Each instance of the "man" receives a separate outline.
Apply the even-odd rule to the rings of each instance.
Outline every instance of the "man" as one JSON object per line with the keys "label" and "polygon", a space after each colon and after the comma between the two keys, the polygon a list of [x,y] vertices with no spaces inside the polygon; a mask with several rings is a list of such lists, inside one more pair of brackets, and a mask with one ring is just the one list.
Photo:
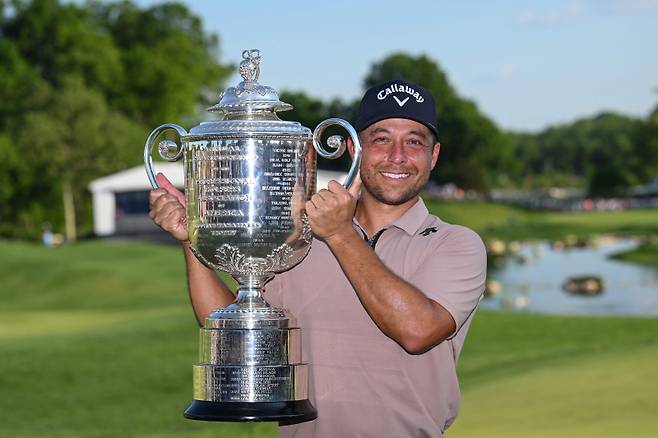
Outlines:
{"label": "man", "polygon": [[[288,308],[302,327],[304,360],[311,364],[309,394],[319,413],[318,420],[280,428],[281,436],[300,437],[440,437],[456,417],[460,398],[455,366],[476,306],[483,292],[486,272],[486,253],[480,237],[467,228],[446,223],[429,214],[419,195],[436,163],[440,151],[434,99],[426,89],[398,79],[369,89],[362,99],[356,126],[363,149],[360,177],[349,191],[334,181],[306,202],[306,210],[315,237],[309,255],[298,266],[278,275],[266,286],[265,297],[272,305]],[[151,192],[152,219],[184,244],[191,300],[200,325],[213,308],[229,305],[235,298],[213,272],[201,264],[189,250],[184,220],[184,196],[159,175],[162,188]],[[355,146],[348,140],[350,152]]]}

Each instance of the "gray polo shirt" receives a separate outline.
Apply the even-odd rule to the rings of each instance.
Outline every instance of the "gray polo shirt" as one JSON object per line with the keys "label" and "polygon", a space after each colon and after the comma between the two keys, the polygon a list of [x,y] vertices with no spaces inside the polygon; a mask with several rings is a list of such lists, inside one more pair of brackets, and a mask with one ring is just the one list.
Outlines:
{"label": "gray polo shirt", "polygon": [[[456,371],[456,363],[476,307],[483,292],[486,274],[486,252],[480,237],[468,228],[446,223],[429,214],[421,198],[404,215],[373,237],[371,247],[390,270],[416,287],[448,310],[456,322],[457,330],[449,339],[420,355],[411,355],[381,332],[369,316],[327,245],[315,238],[307,258],[291,270],[277,275],[266,287],[265,298],[273,305],[289,309],[302,329],[303,361],[310,363],[310,400],[318,410],[318,420],[280,428],[281,437],[442,437],[444,431],[454,420],[458,412],[460,395]],[[356,221],[354,226],[362,232]]]}

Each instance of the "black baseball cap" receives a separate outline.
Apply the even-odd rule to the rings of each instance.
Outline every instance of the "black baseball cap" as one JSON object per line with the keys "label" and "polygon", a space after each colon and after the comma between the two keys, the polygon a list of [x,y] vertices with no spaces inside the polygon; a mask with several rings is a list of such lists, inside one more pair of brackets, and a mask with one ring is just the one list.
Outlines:
{"label": "black baseball cap", "polygon": [[361,101],[355,127],[358,132],[362,131],[374,123],[389,118],[403,118],[413,120],[427,126],[438,139],[437,119],[436,108],[434,98],[428,90],[420,86],[404,80],[393,80],[372,87],[366,91]]}

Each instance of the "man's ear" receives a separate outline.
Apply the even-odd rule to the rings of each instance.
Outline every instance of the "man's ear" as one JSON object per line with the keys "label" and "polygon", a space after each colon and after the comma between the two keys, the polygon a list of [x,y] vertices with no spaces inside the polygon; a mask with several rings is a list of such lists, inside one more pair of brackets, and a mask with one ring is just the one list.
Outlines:
{"label": "man's ear", "polygon": [[431,168],[433,169],[435,166],[437,162],[441,146],[439,142],[438,142],[434,144],[432,155],[432,164]]}
{"label": "man's ear", "polygon": [[354,149],[355,147],[351,137],[348,137],[346,140],[347,149],[350,155],[351,159],[354,159]]}

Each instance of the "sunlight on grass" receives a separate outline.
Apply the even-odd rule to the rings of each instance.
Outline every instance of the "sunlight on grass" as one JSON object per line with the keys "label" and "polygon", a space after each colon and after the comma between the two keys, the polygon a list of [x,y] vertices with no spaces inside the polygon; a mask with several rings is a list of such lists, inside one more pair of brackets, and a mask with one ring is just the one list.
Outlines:
{"label": "sunlight on grass", "polygon": [[557,436],[590,437],[652,436],[658,426],[658,418],[655,414],[655,408],[658,404],[658,372],[655,366],[658,355],[658,346],[655,345],[622,354],[601,354],[557,366],[543,367],[521,374],[512,373],[464,391],[461,416],[447,434],[450,438],[471,437],[553,437]]}
{"label": "sunlight on grass", "polygon": [[149,310],[112,312],[92,311],[40,311],[0,313],[0,338],[22,338],[36,336],[44,336],[47,332],[47,336],[62,335],[94,331],[104,331],[120,325],[143,323],[149,319],[170,317],[175,314],[188,313],[186,309],[175,308],[166,310],[161,309]]}

